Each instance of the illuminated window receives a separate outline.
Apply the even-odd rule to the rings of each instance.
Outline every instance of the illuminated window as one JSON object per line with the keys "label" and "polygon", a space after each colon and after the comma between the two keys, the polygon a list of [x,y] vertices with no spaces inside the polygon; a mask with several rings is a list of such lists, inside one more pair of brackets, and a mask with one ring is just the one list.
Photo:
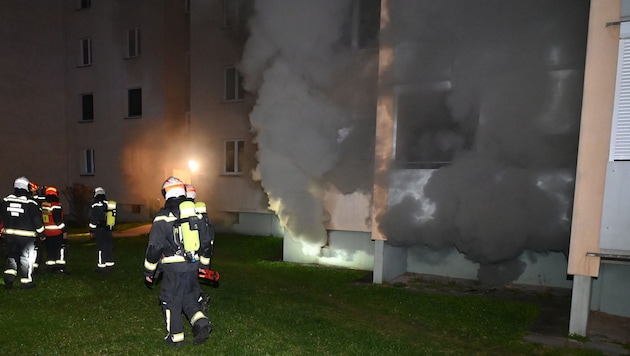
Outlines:
{"label": "illuminated window", "polygon": [[244,140],[228,140],[224,142],[224,174],[238,174],[242,173],[242,159],[244,148]]}
{"label": "illuminated window", "polygon": [[243,83],[243,77],[236,67],[229,67],[225,69],[225,101],[238,101],[244,99],[244,90],[242,85]]}
{"label": "illuminated window", "polygon": [[131,118],[138,117],[142,116],[142,89],[140,88],[128,89],[128,117]]}
{"label": "illuminated window", "polygon": [[95,171],[95,163],[94,159],[95,155],[94,149],[85,149],[83,152],[83,163],[82,174],[85,175],[94,175]]}
{"label": "illuminated window", "polygon": [[81,106],[82,110],[81,117],[81,121],[93,121],[94,117],[93,98],[93,94],[91,93],[87,93],[89,94],[82,94],[81,97]]}
{"label": "illuminated window", "polygon": [[80,41],[81,56],[80,59],[80,65],[83,66],[88,66],[92,64],[92,42],[91,38],[85,38]]}
{"label": "illuminated window", "polygon": [[141,52],[141,33],[139,28],[128,30],[127,35],[127,58],[131,58],[140,56]]}

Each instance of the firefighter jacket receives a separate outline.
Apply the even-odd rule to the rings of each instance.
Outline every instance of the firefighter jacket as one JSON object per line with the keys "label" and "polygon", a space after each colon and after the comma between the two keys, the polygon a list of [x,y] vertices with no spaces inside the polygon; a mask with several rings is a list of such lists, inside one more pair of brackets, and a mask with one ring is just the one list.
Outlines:
{"label": "firefighter jacket", "polygon": [[97,228],[107,228],[106,223],[107,200],[104,195],[98,195],[94,200],[94,202],[91,206],[90,213],[89,228],[90,232],[94,232]]}
{"label": "firefighter jacket", "polygon": [[183,243],[177,232],[177,226],[181,222],[180,217],[179,204],[186,199],[183,197],[170,198],[166,201],[165,205],[158,213],[154,219],[152,225],[149,235],[149,241],[146,253],[144,265],[144,276],[153,277],[159,263],[163,270],[177,272],[197,271],[200,266],[207,268],[210,262],[210,258],[212,250],[211,240],[209,230],[205,224],[201,225],[199,231],[200,249],[195,253],[199,256],[199,261],[192,261],[185,257],[185,251],[183,251]]}
{"label": "firefighter jacket", "polygon": [[64,215],[62,207],[59,202],[51,201],[46,201],[41,204],[43,222],[45,227],[45,236],[57,236],[62,234],[66,232],[66,227],[64,221]]}
{"label": "firefighter jacket", "polygon": [[44,226],[42,218],[42,212],[37,202],[33,200],[31,195],[28,191],[21,189],[16,189],[14,194],[9,195],[0,202],[0,219],[3,223],[2,234],[8,236],[37,237],[44,238]]}

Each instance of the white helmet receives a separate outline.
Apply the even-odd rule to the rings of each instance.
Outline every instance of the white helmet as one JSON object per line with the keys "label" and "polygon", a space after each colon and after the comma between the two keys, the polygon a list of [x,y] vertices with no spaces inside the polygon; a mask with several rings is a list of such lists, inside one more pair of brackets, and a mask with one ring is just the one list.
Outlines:
{"label": "white helmet", "polygon": [[14,188],[28,190],[30,189],[30,181],[25,177],[24,176],[17,178],[14,182]]}
{"label": "white helmet", "polygon": [[162,194],[166,200],[174,197],[185,196],[186,192],[185,185],[183,181],[175,177],[171,176],[163,182],[162,190]]}
{"label": "white helmet", "polygon": [[95,188],[94,193],[94,197],[96,197],[98,195],[104,195],[106,194],[104,188],[100,187],[96,187],[98,188]]}

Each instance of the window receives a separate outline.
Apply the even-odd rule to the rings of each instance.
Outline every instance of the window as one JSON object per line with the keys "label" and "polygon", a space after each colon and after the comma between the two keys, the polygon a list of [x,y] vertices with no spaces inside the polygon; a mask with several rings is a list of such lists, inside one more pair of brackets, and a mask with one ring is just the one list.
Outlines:
{"label": "window", "polygon": [[127,58],[131,58],[140,56],[141,52],[141,34],[139,28],[128,30],[127,35]]}
{"label": "window", "polygon": [[91,7],[91,0],[78,0],[77,5],[77,9],[81,10],[82,9],[87,9]]}
{"label": "window", "polygon": [[628,104],[630,103],[630,89],[628,86],[630,83],[630,59],[627,58],[630,53],[630,22],[622,22],[619,45],[619,49],[617,69],[617,79],[614,106],[613,109],[613,123],[609,161],[626,161],[630,160],[630,108]]}
{"label": "window", "polygon": [[243,81],[243,77],[236,67],[229,67],[225,69],[225,101],[236,101],[244,99],[244,90],[242,85]]}
{"label": "window", "polygon": [[140,88],[128,89],[128,117],[132,118],[133,117],[138,117],[142,116],[142,89]]}
{"label": "window", "polygon": [[92,42],[91,38],[85,38],[80,41],[81,51],[80,65],[83,66],[88,66],[92,64]]}
{"label": "window", "polygon": [[81,106],[82,110],[81,117],[81,121],[93,121],[94,117],[93,99],[93,95],[94,94],[91,93],[87,94],[82,94],[81,97]]}
{"label": "window", "polygon": [[247,27],[247,22],[253,12],[253,1],[245,1],[221,0],[222,10],[222,29],[229,29],[234,34],[245,34],[245,30]]}
{"label": "window", "polygon": [[464,127],[455,120],[448,105],[448,99],[450,92],[450,82],[446,81],[428,81],[419,86],[399,86],[395,92],[395,161],[398,168],[411,169],[436,169],[449,164],[455,155],[464,150],[469,149],[472,143],[474,129]]}
{"label": "window", "polygon": [[85,149],[83,153],[83,165],[82,174],[85,175],[94,175],[95,171],[95,165],[94,156],[95,154],[94,149]]}
{"label": "window", "polygon": [[380,14],[381,0],[354,0],[349,16],[344,24],[342,31],[342,42],[356,49],[377,48],[378,45],[377,40],[380,29]]}
{"label": "window", "polygon": [[244,140],[228,140],[224,142],[224,174],[238,174],[242,173],[242,159],[244,148]]}

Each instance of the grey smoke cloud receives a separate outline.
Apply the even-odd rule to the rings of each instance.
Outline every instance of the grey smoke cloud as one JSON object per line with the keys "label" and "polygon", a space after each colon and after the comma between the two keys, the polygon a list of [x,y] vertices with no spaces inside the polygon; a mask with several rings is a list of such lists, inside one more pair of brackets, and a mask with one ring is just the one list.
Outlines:
{"label": "grey smoke cloud", "polygon": [[[512,2],[498,0],[456,1],[389,0],[392,23],[380,33],[381,45],[395,48],[395,64],[381,80],[392,85],[397,97],[397,135],[395,167],[391,169],[390,209],[378,219],[389,244],[404,246],[426,245],[431,251],[455,248],[471,260],[480,264],[479,278],[493,283],[517,279],[524,267],[517,257],[524,251],[566,251],[568,247],[570,215],[580,115],[582,82],[589,1],[583,0],[548,0]],[[256,175],[268,195],[271,205],[294,238],[316,247],[326,243],[325,214],[322,197],[326,184],[335,184],[342,193],[371,191],[374,138],[376,73],[375,56],[361,56],[340,44],[353,1],[267,0],[255,2],[255,16],[250,20],[251,33],[240,65],[246,80],[246,89],[259,95],[250,119],[259,149]]]}

